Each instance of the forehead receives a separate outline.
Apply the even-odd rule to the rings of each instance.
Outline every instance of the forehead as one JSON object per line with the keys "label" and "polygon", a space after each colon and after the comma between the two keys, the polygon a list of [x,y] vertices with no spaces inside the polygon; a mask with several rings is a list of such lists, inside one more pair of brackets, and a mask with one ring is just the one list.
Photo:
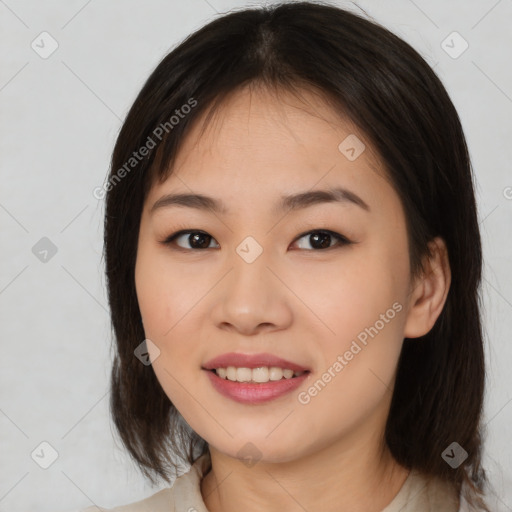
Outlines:
{"label": "forehead", "polygon": [[[182,143],[176,162],[177,168],[185,164],[186,160],[194,160],[194,164],[206,155],[210,158],[229,160],[249,153],[260,161],[271,160],[288,162],[302,159],[318,160],[319,154],[339,157],[338,143],[350,135],[355,135],[358,131],[348,118],[339,114],[317,93],[313,91],[301,90],[294,93],[284,90],[275,93],[261,87],[254,88],[247,86],[223,99],[202,131],[208,111],[197,121]],[[358,133],[358,139],[364,139],[362,135]]]}
{"label": "forehead", "polygon": [[172,190],[202,192],[234,199],[255,201],[255,197],[263,198],[328,186],[350,186],[373,196],[382,185],[383,171],[379,161],[365,137],[348,118],[342,116],[316,91],[300,90],[298,94],[283,90],[276,94],[262,88],[245,87],[225,99],[213,113],[207,125],[203,126],[208,110],[195,122],[182,142],[175,160],[172,173],[164,182],[154,186],[150,197]]}

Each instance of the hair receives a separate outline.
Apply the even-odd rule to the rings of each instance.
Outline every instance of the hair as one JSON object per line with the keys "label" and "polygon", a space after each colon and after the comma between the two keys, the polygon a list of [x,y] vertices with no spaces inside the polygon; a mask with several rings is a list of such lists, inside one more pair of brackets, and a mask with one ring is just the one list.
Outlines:
{"label": "hair", "polygon": [[[398,363],[394,390],[385,430],[385,441],[394,458],[403,466],[450,482],[470,503],[489,511],[483,499],[487,477],[482,465],[482,416],[485,376],[480,290],[482,254],[470,158],[459,116],[442,83],[418,52],[390,31],[364,17],[319,1],[283,3],[228,12],[191,34],[162,59],[147,80],[125,118],[113,151],[106,195],[104,247],[108,293],[114,340],[110,406],[113,421],[122,442],[143,474],[154,484],[158,476],[170,483],[170,469],[177,470],[172,454],[191,464],[208,450],[208,444],[187,425],[160,385],[151,366],[142,365],[133,352],[145,337],[136,292],[134,274],[142,209],[151,185],[168,177],[181,144],[195,122],[209,109],[203,128],[222,102],[246,86],[259,86],[274,92],[319,91],[336,113],[355,124],[378,155],[388,178],[401,199],[405,214],[412,276],[421,275],[423,258],[430,255],[429,242],[439,235],[447,245],[452,277],[446,303],[432,330],[417,340],[405,339]],[[467,451],[467,459],[456,469],[448,465],[440,455],[455,440]],[[157,149],[133,162],[135,151],[157,145]]]}

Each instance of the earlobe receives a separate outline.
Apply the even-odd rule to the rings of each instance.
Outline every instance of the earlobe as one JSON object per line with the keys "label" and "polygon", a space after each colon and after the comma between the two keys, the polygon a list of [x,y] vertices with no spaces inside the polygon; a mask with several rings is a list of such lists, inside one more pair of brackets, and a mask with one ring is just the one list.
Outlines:
{"label": "earlobe", "polygon": [[447,248],[443,238],[437,237],[429,242],[429,247],[431,251],[431,256],[427,258],[424,265],[425,271],[423,275],[416,280],[408,301],[408,310],[406,323],[404,327],[404,338],[416,338],[425,335],[431,330],[442,311],[446,301],[451,281],[451,272]]}

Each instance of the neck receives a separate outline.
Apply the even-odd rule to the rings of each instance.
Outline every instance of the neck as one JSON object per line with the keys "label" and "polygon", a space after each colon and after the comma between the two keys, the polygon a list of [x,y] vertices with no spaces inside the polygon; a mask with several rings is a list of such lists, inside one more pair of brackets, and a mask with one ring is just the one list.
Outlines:
{"label": "neck", "polygon": [[201,494],[209,512],[261,511],[276,512],[284,510],[295,512],[318,510],[325,512],[380,512],[394,499],[410,472],[395,461],[381,440],[370,431],[366,437],[359,431],[353,439],[344,439],[321,449],[284,462],[267,462],[263,459],[250,467],[210,446],[212,469],[201,481]]}

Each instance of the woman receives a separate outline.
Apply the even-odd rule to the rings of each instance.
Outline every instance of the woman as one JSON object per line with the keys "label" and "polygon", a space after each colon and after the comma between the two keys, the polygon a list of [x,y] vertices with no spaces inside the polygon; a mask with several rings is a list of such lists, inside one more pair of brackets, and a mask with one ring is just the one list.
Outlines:
{"label": "woman", "polygon": [[119,132],[106,189],[105,244],[107,282],[116,347],[111,384],[111,412],[121,440],[146,477],[171,482],[177,475],[180,461],[193,465],[190,471],[150,498],[115,510],[209,511],[298,510],[397,512],[489,510],[483,500],[486,479],[481,464],[481,418],[485,373],[478,293],[481,275],[482,256],[469,155],[458,115],[441,82],[415,50],[387,30],[355,14],[321,3],[292,2],[228,13],[195,32],[163,59],[144,85]]}

